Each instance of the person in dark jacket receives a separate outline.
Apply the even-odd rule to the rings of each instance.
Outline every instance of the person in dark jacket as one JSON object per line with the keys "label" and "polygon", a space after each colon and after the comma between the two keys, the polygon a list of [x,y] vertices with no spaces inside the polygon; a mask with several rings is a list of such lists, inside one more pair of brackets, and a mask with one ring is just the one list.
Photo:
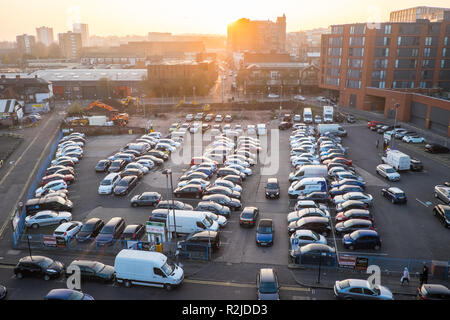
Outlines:
{"label": "person in dark jacket", "polygon": [[426,284],[428,280],[428,269],[426,265],[424,265],[422,272],[420,275],[420,287],[424,284]]}

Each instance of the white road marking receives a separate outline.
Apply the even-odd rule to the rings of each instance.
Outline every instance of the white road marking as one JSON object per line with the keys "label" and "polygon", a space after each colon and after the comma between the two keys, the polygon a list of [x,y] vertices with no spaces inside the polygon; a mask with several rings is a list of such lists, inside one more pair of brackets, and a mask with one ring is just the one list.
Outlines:
{"label": "white road marking", "polygon": [[423,205],[428,208],[429,206],[427,204],[416,198],[417,201]]}
{"label": "white road marking", "polygon": [[379,256],[386,256],[389,254],[387,253],[375,253],[367,252],[369,253],[359,252],[355,252],[351,251],[353,252],[341,252],[341,254],[345,254],[358,255],[362,255]]}

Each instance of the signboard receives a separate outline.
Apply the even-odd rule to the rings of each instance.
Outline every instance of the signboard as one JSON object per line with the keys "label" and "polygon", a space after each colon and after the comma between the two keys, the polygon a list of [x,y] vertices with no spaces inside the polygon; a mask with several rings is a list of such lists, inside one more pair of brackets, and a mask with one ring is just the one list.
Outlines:
{"label": "signboard", "polygon": [[357,257],[356,260],[355,265],[355,269],[358,270],[366,270],[368,266],[369,259],[367,258],[361,257]]}
{"label": "signboard", "polygon": [[352,268],[351,269],[355,268],[356,260],[357,257],[355,256],[345,255],[339,254],[338,259],[338,263],[340,267],[348,268]]}
{"label": "signboard", "polygon": [[57,244],[56,237],[52,236],[44,235],[42,238],[44,245],[49,246],[57,246]]}
{"label": "signboard", "polygon": [[33,104],[32,107],[35,108],[43,108],[43,104]]}
{"label": "signboard", "polygon": [[164,223],[152,222],[147,221],[146,224],[146,232],[152,234],[161,235],[165,233],[165,225]]}
{"label": "signboard", "polygon": [[66,248],[67,244],[65,238],[59,237],[58,237],[56,239],[56,244],[58,248]]}

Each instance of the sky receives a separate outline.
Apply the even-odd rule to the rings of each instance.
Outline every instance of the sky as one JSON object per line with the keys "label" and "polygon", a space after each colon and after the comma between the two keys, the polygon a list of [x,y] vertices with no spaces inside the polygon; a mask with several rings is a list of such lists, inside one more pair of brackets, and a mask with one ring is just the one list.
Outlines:
{"label": "sky", "polygon": [[275,21],[277,16],[287,15],[287,32],[305,30],[337,24],[360,22],[377,22],[388,21],[390,11],[419,6],[449,7],[449,0],[395,0],[358,0],[234,0],[115,0],[0,0],[0,41],[15,41],[15,36],[24,33],[36,35],[35,27],[44,26],[53,27],[55,39],[58,33],[70,30],[73,22],[80,22],[89,24],[89,34],[102,36],[113,35],[145,35],[149,32],[170,32],[174,34],[191,33],[221,34],[226,35],[228,24],[240,18],[248,18],[254,20],[270,20]]}

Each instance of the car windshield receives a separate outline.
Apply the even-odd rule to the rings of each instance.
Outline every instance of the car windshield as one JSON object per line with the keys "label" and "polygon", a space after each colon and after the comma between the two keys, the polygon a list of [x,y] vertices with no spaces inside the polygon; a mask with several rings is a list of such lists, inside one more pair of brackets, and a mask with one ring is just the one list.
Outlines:
{"label": "car windshield", "polygon": [[82,232],[89,232],[93,230],[94,228],[94,224],[85,224],[81,229]]}
{"label": "car windshield", "polygon": [[339,281],[338,284],[341,289],[347,288],[350,287],[350,282],[347,280],[342,280],[344,281]]}
{"label": "car windshield", "polygon": [[252,219],[253,217],[253,213],[243,213],[242,216],[242,218],[247,219]]}
{"label": "car windshield", "polygon": [[103,234],[109,234],[113,233],[114,229],[114,226],[106,226],[103,228],[102,229],[100,233]]}
{"label": "car windshield", "polygon": [[171,275],[173,272],[175,268],[175,266],[168,262],[166,262],[161,268],[163,272],[167,275]]}
{"label": "car windshield", "polygon": [[278,187],[279,186],[275,183],[268,183],[267,186],[268,189],[277,189]]}
{"label": "car windshield", "polygon": [[386,173],[395,173],[396,171],[392,168],[386,168]]}
{"label": "car windshield", "polygon": [[74,289],[68,297],[68,300],[82,300],[82,299],[84,295],[84,294],[78,291],[75,290]]}
{"label": "car windshield", "polygon": [[111,180],[106,180],[106,179],[102,181],[101,184],[101,185],[106,186],[107,185],[111,185]]}
{"label": "car windshield", "polygon": [[213,225],[213,221],[211,220],[212,219],[206,216],[204,220],[202,221],[204,225],[208,228],[212,226]]}
{"label": "car windshield", "polygon": [[265,282],[265,281],[260,283],[260,287],[259,289],[260,293],[267,293],[265,294],[272,293],[276,293],[278,290],[278,288],[275,282]]}
{"label": "car windshield", "polygon": [[263,234],[271,234],[272,232],[272,227],[268,226],[260,226],[258,229],[258,233]]}
{"label": "car windshield", "polygon": [[118,186],[128,186],[130,180],[124,179],[125,180],[121,180],[118,184]]}
{"label": "car windshield", "polygon": [[102,263],[96,262],[93,266],[94,271],[97,273],[104,269],[105,267],[106,266]]}
{"label": "car windshield", "polygon": [[53,262],[54,261],[50,259],[45,257],[45,258],[40,261],[37,262],[37,263],[41,268],[45,269],[49,267]]}

